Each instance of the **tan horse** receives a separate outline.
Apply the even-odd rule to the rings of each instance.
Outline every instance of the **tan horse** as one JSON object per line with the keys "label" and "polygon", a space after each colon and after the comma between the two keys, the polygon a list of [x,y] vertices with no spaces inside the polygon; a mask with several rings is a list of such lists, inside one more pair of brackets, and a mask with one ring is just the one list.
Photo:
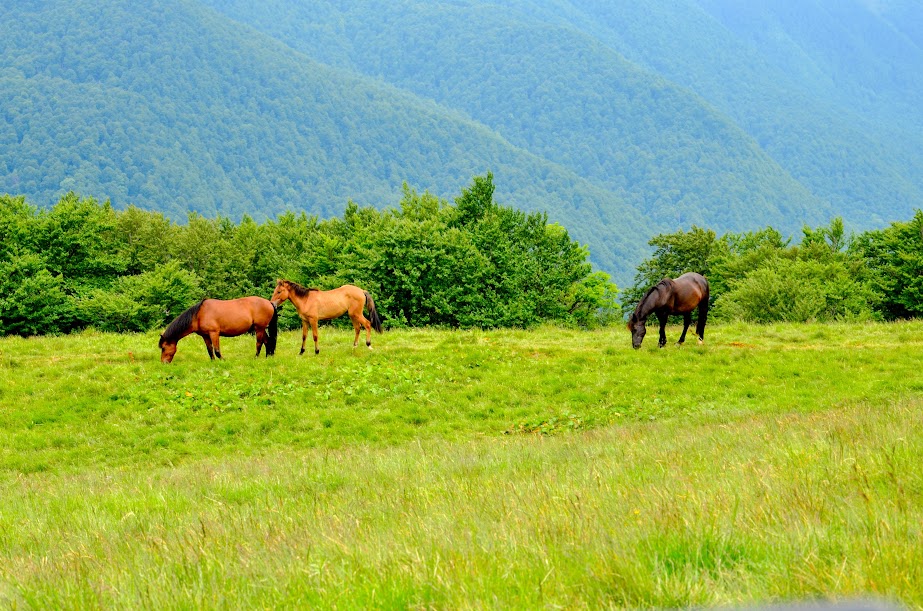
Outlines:
{"label": "tan horse", "polygon": [[176,352],[178,341],[190,334],[198,333],[203,339],[211,359],[222,358],[220,350],[220,336],[238,336],[253,330],[256,334],[256,356],[260,355],[261,347],[266,344],[266,357],[274,354],[277,337],[277,310],[271,302],[257,295],[231,300],[206,299],[191,307],[175,318],[160,337],[161,359],[162,363],[171,363]]}
{"label": "tan horse", "polygon": [[[333,290],[323,291],[313,288],[306,288],[290,280],[279,279],[270,301],[277,308],[288,299],[292,302],[302,320],[303,334],[300,354],[304,354],[308,325],[311,327],[315,348],[315,354],[319,354],[317,321],[335,319],[347,313],[351,319],[355,330],[354,349],[357,345],[361,327],[366,328],[366,344],[371,350],[371,329],[374,328],[378,333],[382,332],[382,322],[376,310],[373,299],[369,293],[353,285],[345,285]],[[363,314],[363,307],[368,308],[369,316],[368,320]]]}

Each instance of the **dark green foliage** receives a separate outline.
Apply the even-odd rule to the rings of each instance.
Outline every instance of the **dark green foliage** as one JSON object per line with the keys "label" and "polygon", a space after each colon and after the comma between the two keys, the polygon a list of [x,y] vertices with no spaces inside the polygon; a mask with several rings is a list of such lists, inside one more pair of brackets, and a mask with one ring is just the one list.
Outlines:
{"label": "dark green foliage", "polygon": [[[650,243],[657,248],[653,256],[638,267],[635,286],[625,291],[622,306],[623,312],[631,311],[644,291],[663,276],[674,277],[687,271],[701,272],[709,279],[713,316],[718,319],[746,320],[750,322],[859,320],[896,315],[891,311],[900,293],[893,280],[902,276],[893,265],[898,261],[917,260],[902,271],[903,277],[911,280],[920,273],[920,230],[906,232],[907,242],[897,237],[906,224],[895,224],[888,230],[865,233],[853,239],[846,236],[842,219],[834,218],[829,225],[815,228],[803,227],[801,244],[793,245],[774,228],[740,234],[726,234],[716,239],[714,232],[695,227],[690,231],[656,236]],[[902,245],[911,256],[887,259],[887,240]],[[923,308],[923,295],[910,289],[903,295],[915,308]],[[914,311],[904,308],[901,315],[913,315]],[[922,218],[918,212],[915,222]]]}
{"label": "dark green foliage", "polygon": [[81,199],[73,193],[68,193],[49,211],[44,211],[38,214],[29,233],[28,247],[35,252],[41,253],[47,268],[54,274],[62,277],[69,288],[79,292],[82,288],[103,286],[125,271],[126,265],[120,254],[122,239],[116,229],[116,213],[107,202],[100,206],[93,198]]}
{"label": "dark green foliage", "polygon": [[65,292],[65,283],[61,276],[52,274],[47,268],[44,259],[36,254],[31,253],[16,256],[0,262],[0,330],[4,334],[32,335],[70,331],[74,320],[75,300]]}
{"label": "dark green foliage", "polygon": [[493,200],[493,175],[475,178],[453,206],[429,194],[419,194],[405,185],[400,209],[382,212],[349,204],[342,221],[335,219],[320,225],[314,238],[315,250],[305,253],[296,280],[326,289],[346,283],[360,284],[371,291],[390,326],[445,325],[455,327],[528,327],[543,319],[596,325],[598,312],[612,307],[615,288],[604,273],[592,273],[587,250],[571,240],[565,228],[549,223],[545,214],[526,213],[498,205]]}
{"label": "dark green foliage", "polygon": [[101,330],[121,332],[126,331],[144,331],[161,326],[172,319],[200,299],[203,293],[200,284],[200,278],[194,273],[183,268],[177,259],[137,275],[118,277],[109,290],[95,289],[77,303],[81,320]]}
{"label": "dark green foliage", "polygon": [[[453,205],[426,193],[420,195],[405,185],[400,209],[382,211],[349,203],[342,217],[319,222],[316,218],[288,213],[260,225],[246,215],[239,224],[222,217],[208,219],[193,213],[184,226],[174,224],[161,215],[132,207],[119,213],[106,204],[68,194],[49,212],[38,212],[21,198],[0,198],[0,229],[6,238],[2,251],[3,295],[0,305],[0,332],[27,335],[69,331],[87,326],[114,331],[141,331],[161,327],[202,297],[228,299],[248,295],[270,296],[276,279],[282,276],[312,287],[330,289],[350,282],[370,291],[389,326],[526,327],[546,320],[588,326],[603,322],[614,308],[616,289],[604,272],[593,272],[587,249],[571,239],[564,227],[549,223],[546,214],[520,212],[493,202],[493,175],[475,178]],[[291,305],[280,314],[280,326],[290,328],[301,324]]]}
{"label": "dark green foliage", "polygon": [[799,253],[794,257],[778,257],[752,270],[743,277],[730,282],[731,289],[716,299],[716,317],[756,322],[797,322],[871,319],[873,314],[874,295],[869,286],[854,275],[849,260],[842,256],[819,261],[806,253]]}
{"label": "dark green foliage", "polygon": [[923,315],[923,211],[918,210],[911,221],[893,223],[886,229],[868,232],[859,236],[852,245],[852,249],[865,263],[871,272],[871,284],[881,300],[880,308],[884,316],[890,319]]}

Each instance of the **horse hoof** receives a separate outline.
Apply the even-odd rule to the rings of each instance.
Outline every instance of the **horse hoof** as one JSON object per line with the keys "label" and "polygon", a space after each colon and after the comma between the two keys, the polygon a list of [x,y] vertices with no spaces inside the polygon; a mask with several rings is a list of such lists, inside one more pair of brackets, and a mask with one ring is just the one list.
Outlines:
{"label": "horse hoof", "polygon": [[316,349],[315,351],[315,355],[318,355],[319,353],[319,349]]}
{"label": "horse hoof", "polygon": [[299,356],[304,354],[305,350],[306,349],[302,348],[299,354]]}

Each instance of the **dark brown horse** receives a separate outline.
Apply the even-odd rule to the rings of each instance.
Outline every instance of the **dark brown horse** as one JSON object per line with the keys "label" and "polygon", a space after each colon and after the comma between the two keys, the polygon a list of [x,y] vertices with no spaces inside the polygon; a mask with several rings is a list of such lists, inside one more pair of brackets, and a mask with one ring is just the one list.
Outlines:
{"label": "dark brown horse", "polygon": [[666,343],[665,329],[669,315],[682,314],[684,322],[683,331],[677,345],[682,345],[691,322],[691,311],[698,309],[696,332],[699,343],[703,342],[709,304],[709,283],[702,275],[695,273],[687,273],[675,279],[665,278],[646,292],[638,304],[630,318],[627,326],[632,335],[632,344],[635,349],[640,347],[646,332],[646,321],[651,313],[656,314],[660,324],[659,346],[663,347]]}
{"label": "dark brown horse", "polygon": [[266,357],[273,355],[276,347],[278,314],[276,309],[270,301],[258,296],[251,296],[232,300],[205,299],[188,309],[173,320],[160,337],[161,359],[162,363],[170,363],[176,353],[178,341],[189,334],[196,333],[202,336],[211,359],[221,358],[219,338],[223,336],[237,336],[254,330],[256,334],[256,356],[259,356],[262,346],[266,345]]}
{"label": "dark brown horse", "polygon": [[[303,332],[302,345],[300,354],[304,354],[308,325],[312,330],[315,349],[315,354],[319,354],[317,321],[337,318],[348,313],[355,329],[354,349],[357,345],[361,327],[366,328],[366,345],[371,349],[371,329],[374,328],[378,333],[382,333],[382,322],[376,310],[373,299],[369,293],[353,285],[345,285],[333,290],[323,291],[313,288],[306,288],[292,281],[279,279],[271,299],[271,304],[277,307],[285,301],[290,299],[302,320]],[[363,314],[363,307],[368,308],[369,316],[368,320]]]}

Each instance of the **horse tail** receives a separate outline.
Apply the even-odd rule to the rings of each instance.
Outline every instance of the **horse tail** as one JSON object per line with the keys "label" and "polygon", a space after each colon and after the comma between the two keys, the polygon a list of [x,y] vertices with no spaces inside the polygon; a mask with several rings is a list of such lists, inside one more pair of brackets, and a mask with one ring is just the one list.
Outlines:
{"label": "horse tail", "polygon": [[369,319],[372,326],[378,333],[382,333],[382,321],[375,307],[373,298],[368,291],[364,291],[366,303],[366,307],[369,313]]}
{"label": "horse tail", "polygon": [[265,344],[267,356],[271,356],[274,355],[277,343],[278,327],[278,314],[279,308],[273,305],[274,312],[270,322],[266,330],[266,339]]}
{"label": "horse tail", "polygon": [[696,334],[700,340],[704,340],[704,332],[709,308],[710,294],[709,283],[703,276],[704,289],[702,298],[699,303],[698,308],[698,312],[696,328]]}

